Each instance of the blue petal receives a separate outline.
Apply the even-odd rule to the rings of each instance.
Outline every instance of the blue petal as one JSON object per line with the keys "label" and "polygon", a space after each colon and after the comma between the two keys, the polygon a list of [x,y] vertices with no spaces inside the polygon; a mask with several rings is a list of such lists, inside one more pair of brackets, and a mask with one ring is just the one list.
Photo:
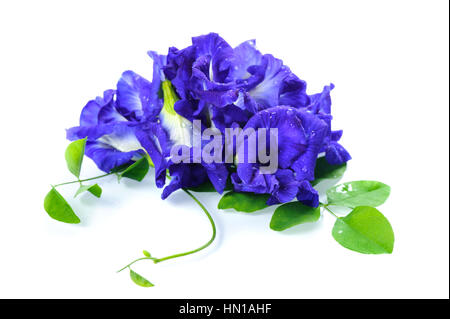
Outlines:
{"label": "blue petal", "polygon": [[342,137],[342,131],[331,131],[331,101],[330,92],[334,87],[333,83],[329,86],[325,86],[322,92],[311,96],[311,104],[306,108],[311,112],[315,114],[327,123],[327,133],[320,151],[326,152],[326,159],[331,165],[336,165],[344,163],[351,159],[350,154],[346,151],[344,147],[337,143],[336,142]]}
{"label": "blue petal", "polygon": [[330,142],[326,150],[325,157],[328,163],[332,165],[337,165],[342,164],[350,160],[351,158],[350,154],[349,154],[345,148],[338,143],[336,142]]}
{"label": "blue petal", "polygon": [[294,174],[291,170],[285,169],[283,170],[281,169],[276,172],[275,176],[277,180],[277,185],[276,189],[272,192],[272,196],[268,200],[267,204],[270,205],[289,202],[293,200],[297,195],[299,187],[299,183],[294,179]]}
{"label": "blue petal", "polygon": [[227,169],[225,165],[220,163],[216,163],[206,164],[202,163],[203,167],[205,167],[208,177],[211,182],[216,190],[219,194],[222,194],[226,186],[227,179],[229,174]]}
{"label": "blue petal", "polygon": [[124,116],[120,114],[116,107],[115,103],[108,103],[102,107],[98,113],[98,123],[101,124],[107,124],[119,122],[126,122],[128,121]]}
{"label": "blue petal", "polygon": [[199,186],[207,181],[207,176],[205,168],[198,164],[189,164],[182,163],[178,164],[174,164],[170,165],[169,170],[170,175],[172,178],[170,184],[164,188],[162,195],[162,200],[166,198],[175,191],[181,188],[194,187]]}
{"label": "blue petal", "polygon": [[250,40],[242,43],[234,49],[234,65],[228,80],[241,79],[246,79],[250,78],[252,74],[248,73],[248,68],[252,66],[261,65],[262,63],[262,54],[256,49],[255,44],[255,40]]}
{"label": "blue petal", "polygon": [[89,101],[83,109],[82,109],[80,117],[80,126],[87,126],[94,125],[98,124],[98,116],[100,111],[103,107],[108,106],[114,104],[114,100],[115,90],[106,90],[103,97],[98,97],[94,100]]}
{"label": "blue petal", "polygon": [[251,192],[261,194],[268,194],[272,192],[277,182],[274,175],[259,174],[249,183],[244,182],[237,173],[232,173],[231,178],[235,191],[240,192]]}
{"label": "blue petal", "polygon": [[322,92],[317,94],[312,95],[310,96],[311,102],[310,106],[308,108],[310,111],[317,114],[318,113],[331,114],[331,99],[330,94],[331,90],[335,88],[334,84],[331,83],[329,86],[325,86]]}
{"label": "blue petal", "polygon": [[198,119],[202,120],[203,124],[207,122],[207,114],[206,110],[208,109],[207,104],[204,100],[185,99],[183,100],[180,100],[175,103],[174,109],[178,114],[192,122],[193,120]]}
{"label": "blue petal", "polygon": [[155,167],[155,179],[156,185],[160,188],[164,186],[165,182],[166,175],[166,171],[168,167],[168,162],[166,158],[170,155],[170,151],[171,143],[167,134],[160,124],[156,123],[148,123],[142,126],[141,129],[137,130],[136,133],[137,138],[143,147],[150,157]]}
{"label": "blue petal", "polygon": [[264,79],[257,85],[249,91],[250,96],[258,103],[266,108],[275,106],[279,105],[279,97],[283,80],[291,73],[288,67],[284,66],[282,61],[273,57],[272,55],[267,54],[263,56],[264,74]]}
{"label": "blue petal", "polygon": [[152,83],[132,71],[127,71],[123,73],[121,78],[117,84],[117,99],[119,112],[129,120],[133,120],[140,121],[144,115],[150,117],[154,116],[160,112],[163,103],[155,96],[155,89],[157,94],[158,87],[156,88],[152,86]]}
{"label": "blue petal", "polygon": [[306,82],[300,79],[294,74],[290,72],[283,81],[280,90],[279,105],[287,105],[298,108],[305,107],[310,104],[310,97],[306,93]]}
{"label": "blue petal", "polygon": [[180,50],[174,47],[170,48],[167,57],[167,64],[164,68],[164,73],[168,80],[170,80],[174,87],[175,87],[178,94],[181,99],[189,99],[191,96],[190,91],[191,85],[190,80],[192,76],[192,66],[196,59],[195,48],[192,46],[187,47],[187,48]]}
{"label": "blue petal", "polygon": [[237,123],[243,126],[247,122],[249,118],[249,114],[245,111],[234,105],[229,105],[221,108],[210,105],[210,111],[211,119],[215,127],[219,129],[220,131],[224,132],[225,128],[232,128],[233,123]]}
{"label": "blue petal", "polygon": [[200,36],[192,38],[193,45],[196,49],[196,53],[197,57],[204,56],[210,56],[211,60],[211,72],[210,77],[211,81],[220,83],[224,83],[229,73],[232,64],[233,50],[229,44],[222,38],[218,34],[214,33],[209,34]]}
{"label": "blue petal", "polygon": [[335,131],[331,131],[330,135],[331,141],[335,141],[336,142],[340,140],[342,136],[343,132],[342,130],[339,130]]}
{"label": "blue petal", "polygon": [[130,164],[132,159],[138,157],[142,155],[140,151],[123,152],[119,151],[107,144],[102,143],[97,141],[87,141],[85,151],[86,155],[94,161],[98,167],[100,169],[105,172],[110,172],[114,168],[126,164]]}
{"label": "blue petal", "polygon": [[75,127],[67,130],[67,138],[70,140],[75,140],[87,137],[87,142],[86,151],[86,155],[94,160],[98,167],[108,173],[114,166],[110,166],[117,162],[119,166],[128,162],[134,155],[142,153],[142,147],[135,134],[137,129],[125,123],[115,123],[93,126],[85,126]]}
{"label": "blue petal", "polygon": [[314,115],[302,109],[297,110],[297,115],[301,120],[305,135],[307,137],[306,148],[303,153],[292,165],[292,169],[295,171],[297,180],[314,180],[314,174],[315,164],[328,129],[326,123]]}
{"label": "blue petal", "polygon": [[318,207],[319,203],[319,198],[318,193],[311,185],[308,181],[304,181],[300,183],[297,196],[297,199],[304,204],[313,207]]}
{"label": "blue petal", "polygon": [[[291,166],[294,161],[298,159],[307,147],[307,138],[304,130],[303,123],[296,109],[284,106],[280,106],[261,111],[256,114],[249,120],[244,129],[251,128],[257,129],[262,128],[270,129],[271,128],[278,128],[278,160],[280,168],[287,168]],[[269,138],[266,136],[266,143],[269,144]]]}

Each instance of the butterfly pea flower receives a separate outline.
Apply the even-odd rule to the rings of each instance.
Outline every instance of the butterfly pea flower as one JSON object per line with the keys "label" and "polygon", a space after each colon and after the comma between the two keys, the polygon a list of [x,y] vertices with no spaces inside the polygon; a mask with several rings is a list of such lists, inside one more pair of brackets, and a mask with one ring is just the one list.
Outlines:
{"label": "butterfly pea flower", "polygon": [[[233,117],[236,112],[242,111],[232,105],[232,102],[238,98],[238,90],[233,83],[227,80],[228,75],[230,71],[233,50],[229,44],[215,33],[192,38],[192,45],[180,50],[174,47],[170,48],[167,57],[167,64],[164,68],[165,75],[173,84],[180,99],[174,106],[175,110],[181,115],[191,120],[195,119],[199,119],[208,127],[212,125],[215,126],[212,111],[213,107],[227,107],[228,111],[228,116]],[[242,117],[242,113],[237,115]],[[249,119],[245,116],[244,120]]]}
{"label": "butterfly pea flower", "polygon": [[309,103],[309,98],[306,92],[306,83],[293,74],[287,66],[283,65],[282,61],[270,55],[263,55],[256,49],[254,40],[244,42],[234,49],[218,35],[214,33],[192,38],[192,45],[180,50],[172,47],[167,56],[167,64],[164,68],[165,75],[173,84],[181,99],[175,106],[176,112],[189,119],[200,119],[208,126],[218,127],[223,133],[225,128],[230,127],[234,122],[243,127],[252,115],[263,109],[280,105],[292,105],[296,107],[306,107]]}
{"label": "butterfly pea flower", "polygon": [[[276,128],[278,133],[277,141],[278,149],[278,168],[273,174],[266,174],[261,171],[262,164],[260,162],[252,163],[248,160],[249,154],[248,141],[252,136],[244,136],[243,141],[238,147],[238,154],[245,154],[244,160],[238,160],[236,173],[231,174],[235,191],[250,192],[262,194],[270,194],[267,204],[275,204],[288,202],[296,198],[307,205],[318,207],[318,192],[309,184],[314,178],[315,163],[320,151],[327,132],[327,124],[320,118],[304,109],[298,109],[288,106],[278,106],[258,112],[249,120],[244,129],[252,128],[256,131],[261,128],[268,130]],[[261,145],[257,143],[258,147],[269,148],[263,141]]]}
{"label": "butterfly pea flower", "polygon": [[[126,164],[131,164],[135,160],[146,155],[148,146],[155,140],[151,137],[159,133],[158,147],[164,144],[163,137],[165,133],[160,131],[152,122],[156,122],[163,106],[163,99],[158,95],[161,83],[158,70],[158,65],[156,65],[154,75],[153,82],[149,81],[132,71],[125,71],[117,83],[117,90],[106,90],[103,96],[88,102],[81,112],[80,121],[80,126],[71,128],[67,132],[67,139],[72,140],[87,137],[85,153],[88,157],[92,158],[99,168],[105,172],[109,172],[114,168]],[[165,167],[162,167],[163,160],[153,156],[156,171],[165,177]],[[163,185],[162,178],[158,177],[157,184]],[[158,60],[164,58],[157,56]],[[150,131],[154,135],[149,135]]]}
{"label": "butterfly pea flower", "polygon": [[[118,82],[116,90],[106,90],[103,96],[91,101],[84,107],[80,117],[80,126],[68,130],[67,137],[72,140],[87,137],[86,154],[93,159],[99,168],[107,172],[120,165],[127,164],[141,156],[148,155],[155,168],[155,180],[158,187],[165,187],[167,171],[172,178],[161,194],[164,199],[177,189],[201,185],[209,180],[219,193],[223,192],[230,170],[230,163],[209,163],[199,157],[206,142],[195,145],[192,129],[194,121],[201,120],[200,133],[209,128],[217,129],[222,133],[228,128],[277,128],[279,132],[279,160],[276,171],[269,173],[261,173],[261,163],[238,163],[237,170],[232,176],[235,191],[241,191],[270,194],[269,204],[286,202],[296,198],[308,205],[317,206],[317,193],[308,182],[314,179],[314,167],[318,154],[324,152],[329,164],[340,164],[350,159],[348,152],[338,143],[343,131],[331,131],[331,107],[330,91],[334,86],[325,87],[323,92],[309,96],[306,92],[306,83],[298,78],[282,61],[269,54],[263,54],[256,49],[254,40],[247,41],[233,48],[216,33],[192,38],[192,44],[184,49],[170,48],[167,57],[150,50],[149,54],[153,61],[153,77],[151,82],[132,71],[125,71]],[[183,162],[175,161],[171,152],[175,145],[185,150]],[[223,149],[230,149],[230,145],[223,145]]]}
{"label": "butterfly pea flower", "polygon": [[342,135],[343,131],[341,130],[335,131],[331,130],[331,122],[332,118],[331,113],[331,101],[330,92],[334,87],[333,83],[329,86],[325,86],[322,92],[310,96],[311,102],[307,109],[310,112],[317,115],[321,119],[327,123],[327,133],[320,151],[325,153],[325,157],[328,162],[333,165],[343,164],[352,158],[346,149],[342,145],[338,143]]}
{"label": "butterfly pea flower", "polygon": [[114,168],[125,164],[129,164],[134,160],[144,155],[145,151],[135,135],[138,115],[135,110],[129,109],[123,105],[119,106],[117,96],[117,91],[113,90],[106,90],[104,95],[88,102],[82,110],[80,117],[80,126],[71,128],[67,130],[67,138],[70,140],[75,140],[87,137],[85,152],[87,156],[91,158],[102,171],[109,172]]}
{"label": "butterfly pea flower", "polygon": [[148,52],[154,61],[152,82],[147,81],[136,75],[120,81],[127,85],[120,86],[121,95],[127,99],[128,109],[138,110],[135,114],[142,112],[142,120],[135,135],[151,159],[155,167],[156,186],[161,187],[165,186],[167,169],[171,178],[170,182],[163,191],[162,198],[166,198],[174,191],[181,188],[198,186],[209,179],[219,193],[222,193],[226,183],[228,172],[224,165],[213,165],[198,161],[187,163],[175,163],[171,158],[171,151],[174,146],[181,146],[188,149],[188,154],[193,152],[196,147],[202,147],[194,145],[193,136],[193,122],[179,114],[174,107],[179,100],[179,96],[175,91],[171,82],[167,80],[162,70],[166,63],[166,57],[153,52]]}
{"label": "butterfly pea flower", "polygon": [[282,60],[276,58],[270,54],[263,54],[255,48],[255,40],[251,40],[243,43],[234,49],[234,67],[231,77],[237,84],[243,94],[243,98],[238,101],[238,105],[245,108],[254,113],[263,109],[281,105],[289,105],[297,108],[307,106],[310,101],[306,91],[306,82],[300,79],[284,64]]}

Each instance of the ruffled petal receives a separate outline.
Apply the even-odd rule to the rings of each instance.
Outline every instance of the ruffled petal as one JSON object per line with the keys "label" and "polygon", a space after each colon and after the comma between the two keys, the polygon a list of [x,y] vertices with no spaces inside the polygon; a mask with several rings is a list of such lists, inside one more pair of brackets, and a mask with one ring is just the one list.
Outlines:
{"label": "ruffled petal", "polygon": [[234,105],[228,105],[221,108],[213,106],[210,106],[210,112],[211,120],[216,128],[223,132],[227,128],[231,128],[234,122],[241,126],[245,125],[249,118],[249,113],[245,111]]}
{"label": "ruffled petal", "polygon": [[96,125],[99,123],[98,118],[99,113],[102,108],[114,104],[114,100],[115,90],[105,90],[103,96],[104,97],[98,97],[94,100],[89,101],[83,109],[82,109],[80,117],[80,126],[87,126]]}
{"label": "ruffled petal", "polygon": [[267,54],[263,56],[264,74],[264,79],[257,85],[249,91],[250,96],[258,103],[265,108],[267,108],[279,105],[279,99],[281,88],[283,81],[290,73],[289,67],[283,65],[282,61],[272,56],[272,55]]}
{"label": "ruffled petal", "polygon": [[180,100],[176,102],[174,106],[174,110],[180,115],[190,121],[197,119],[201,120],[205,125],[207,121],[207,114],[208,105],[205,101],[199,100],[189,99],[191,100],[184,99],[186,100]]}
{"label": "ruffled petal", "polygon": [[298,189],[297,199],[304,204],[313,207],[318,207],[319,203],[319,197],[318,193],[311,185],[308,181],[302,181],[299,186]]}
{"label": "ruffled petal", "polygon": [[234,65],[232,69],[228,81],[238,79],[242,80],[250,78],[252,74],[248,73],[248,68],[252,66],[261,65],[262,63],[262,55],[256,48],[255,44],[256,44],[255,40],[250,40],[242,43],[234,49]]}
{"label": "ruffled petal", "polygon": [[70,140],[75,140],[87,137],[86,150],[86,155],[92,159],[102,171],[108,172],[115,167],[129,162],[135,156],[142,153],[142,147],[135,135],[136,129],[125,124],[116,124],[101,125],[85,127],[75,127],[67,130],[67,138]]}
{"label": "ruffled petal", "polygon": [[196,54],[198,57],[205,56],[205,55],[210,57],[211,63],[210,69],[211,69],[210,79],[215,82],[224,83],[229,73],[232,64],[233,50],[231,46],[222,38],[218,34],[214,33],[209,34],[200,36],[192,38],[192,43],[196,50]]}
{"label": "ruffled petal", "polygon": [[270,194],[273,190],[277,183],[276,179],[274,175],[267,175],[259,174],[248,183],[244,182],[236,172],[231,175],[231,180],[233,184],[234,190],[238,192],[251,192],[261,194]]}
{"label": "ruffled petal", "polygon": [[164,186],[166,178],[166,171],[168,167],[168,161],[167,159],[170,154],[171,143],[167,134],[160,124],[156,123],[148,123],[142,127],[142,129],[137,130],[136,135],[137,138],[143,147],[150,157],[155,167],[155,179],[156,185],[160,188]]}
{"label": "ruffled petal", "polygon": [[229,174],[227,169],[225,165],[220,163],[214,163],[208,164],[202,163],[203,167],[205,167],[208,177],[214,187],[219,194],[222,194],[226,186],[227,180]]}
{"label": "ruffled petal", "polygon": [[275,176],[277,180],[277,186],[275,190],[271,193],[272,195],[268,200],[267,204],[270,205],[289,202],[293,200],[296,196],[298,192],[299,188],[299,183],[294,179],[294,174],[291,170],[285,169],[281,169],[276,172]]}
{"label": "ruffled petal", "polygon": [[[260,128],[267,128],[266,144],[268,145],[269,141],[269,132],[270,128],[278,129],[278,164],[280,168],[287,168],[291,166],[293,162],[299,158],[303,154],[307,147],[307,137],[303,126],[303,122],[296,109],[285,106],[280,106],[261,111],[254,115],[248,122],[244,128],[244,132],[247,128],[252,128],[256,130]],[[242,149],[246,145],[241,145]]]}
{"label": "ruffled petal", "polygon": [[310,99],[306,92],[306,86],[307,88],[306,82],[300,79],[294,74],[290,72],[283,81],[280,89],[279,104],[282,105],[288,105],[297,108],[307,107],[310,103]]}
{"label": "ruffled petal", "polygon": [[331,83],[329,86],[325,86],[322,92],[317,94],[311,95],[310,97],[311,103],[309,107],[308,105],[308,108],[311,112],[316,114],[318,113],[331,114],[331,99],[330,94],[331,90],[333,90],[335,86]]}
{"label": "ruffled petal", "polygon": [[308,111],[315,114],[324,121],[327,123],[327,132],[320,150],[326,153],[326,160],[333,165],[338,165],[346,162],[352,158],[344,147],[337,143],[340,139],[342,135],[342,130],[334,131],[331,130],[331,122],[332,118],[331,113],[331,99],[330,92],[334,87],[333,83],[328,86],[325,86],[322,92],[317,94],[311,95],[311,104],[307,108]]}
{"label": "ruffled petal", "polygon": [[146,114],[150,117],[158,114],[162,106],[162,102],[155,102],[155,98],[154,94],[155,88],[152,87],[152,83],[132,71],[125,71],[117,84],[117,101],[118,105],[117,107],[120,113],[128,119],[131,120],[140,121]]}
{"label": "ruffled petal", "polygon": [[164,188],[161,198],[165,199],[171,194],[175,191],[181,188],[196,187],[206,182],[207,178],[207,174],[205,168],[198,164],[192,164],[181,163],[169,165],[169,171],[171,178],[170,184]]}
{"label": "ruffled petal", "polygon": [[347,151],[343,146],[338,143],[333,141],[334,142],[330,142],[326,150],[325,157],[328,163],[332,165],[337,165],[342,164],[350,160],[351,158],[350,154]]}
{"label": "ruffled petal", "polygon": [[132,159],[136,159],[142,156],[142,152],[138,151],[122,152],[118,150],[107,144],[101,142],[95,141],[87,141],[86,143],[85,154],[95,162],[99,169],[105,172],[110,172],[114,168],[126,164],[132,164]]}
{"label": "ruffled petal", "polygon": [[328,127],[324,121],[310,113],[302,109],[296,111],[296,115],[300,118],[306,139],[305,148],[302,154],[291,166],[295,172],[296,179],[300,181],[305,180],[314,180],[314,174],[315,164],[319,153],[325,137],[326,137]]}
{"label": "ruffled petal", "polygon": [[98,123],[101,124],[109,124],[119,122],[127,122],[128,120],[118,111],[115,103],[108,103],[101,108],[98,113]]}

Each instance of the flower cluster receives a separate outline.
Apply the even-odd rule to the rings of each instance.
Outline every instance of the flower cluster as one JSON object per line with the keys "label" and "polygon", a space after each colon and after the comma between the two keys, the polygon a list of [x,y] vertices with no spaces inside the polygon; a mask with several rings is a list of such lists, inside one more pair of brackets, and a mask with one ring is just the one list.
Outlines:
{"label": "flower cluster", "polygon": [[[230,181],[235,192],[249,192],[269,195],[267,205],[285,203],[296,199],[309,206],[317,207],[319,203],[317,193],[310,183],[314,178],[314,171],[317,158],[323,154],[330,165],[344,164],[351,156],[338,142],[343,132],[331,130],[331,102],[330,95],[333,85],[326,86],[321,93],[310,95],[306,94],[306,82],[297,77],[282,61],[269,54],[263,54],[255,48],[255,41],[247,41],[233,48],[217,34],[212,33],[191,39],[193,44],[183,49],[169,48],[167,55],[160,55],[152,51],[148,52],[153,61],[153,77],[150,81],[131,71],[123,72],[115,90],[106,90],[102,96],[88,102],[81,112],[80,125],[67,131],[67,139],[75,140],[87,137],[85,152],[102,171],[109,172],[120,165],[129,164],[148,154],[155,169],[156,186],[164,188],[162,194],[163,200],[177,189],[195,187],[210,182],[218,192],[222,193]],[[201,159],[181,162],[174,161],[170,150],[176,145],[185,147],[189,158],[195,157],[195,148],[204,148],[204,142],[196,146],[193,136],[193,121],[201,122],[201,130],[210,129],[223,133],[229,128],[249,129],[276,128],[278,133],[278,167],[274,173],[265,174],[258,169],[262,164],[242,161],[209,163]],[[223,150],[231,147],[236,155],[241,145],[224,145]]]}

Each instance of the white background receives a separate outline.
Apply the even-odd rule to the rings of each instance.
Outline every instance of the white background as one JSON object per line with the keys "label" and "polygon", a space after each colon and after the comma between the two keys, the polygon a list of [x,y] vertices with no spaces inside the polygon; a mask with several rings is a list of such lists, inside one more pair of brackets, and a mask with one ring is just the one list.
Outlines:
{"label": "white background", "polygon": [[[216,298],[412,298],[449,298],[449,154],[448,1],[172,1],[2,1],[0,5],[1,200],[0,239],[0,298],[27,297]],[[353,156],[343,180],[375,179],[392,186],[391,198],[380,209],[390,221],[395,231],[396,240],[393,255],[361,255],[340,247],[330,235],[334,217],[326,213],[318,223],[299,226],[283,233],[269,230],[271,210],[254,214],[220,212],[215,208],[220,196],[200,193],[199,198],[209,207],[217,223],[218,241],[205,252],[155,265],[145,260],[134,268],[157,285],[145,290],[133,284],[126,273],[115,274],[116,270],[136,257],[145,249],[160,257],[198,247],[210,238],[210,226],[204,215],[186,195],[180,192],[163,201],[150,176],[141,183],[124,180],[119,186],[113,177],[101,181],[105,194],[100,201],[87,194],[70,202],[83,221],[80,225],[68,225],[51,220],[43,209],[43,200],[51,184],[72,180],[64,162],[65,128],[77,125],[80,110],[88,100],[115,86],[122,71],[129,69],[151,78],[151,61],[145,53],[150,49],[165,53],[169,46],[183,47],[189,44],[190,37],[216,31],[234,46],[245,40],[255,38],[259,48],[280,58],[309,85],[308,93],[318,92],[329,82],[334,82],[333,101],[334,129],[344,128],[343,143]],[[86,159],[82,176],[89,177],[99,173],[91,161]],[[69,186],[60,190],[69,199],[76,189]]]}

